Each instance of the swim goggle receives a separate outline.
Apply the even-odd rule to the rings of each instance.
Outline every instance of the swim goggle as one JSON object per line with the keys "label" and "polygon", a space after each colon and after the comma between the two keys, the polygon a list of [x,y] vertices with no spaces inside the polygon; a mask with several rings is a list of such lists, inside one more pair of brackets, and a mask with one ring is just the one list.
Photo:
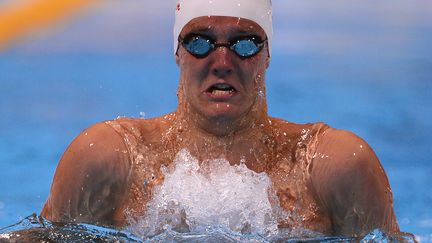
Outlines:
{"label": "swim goggle", "polygon": [[179,36],[178,41],[189,53],[195,57],[199,58],[203,58],[209,55],[213,51],[220,47],[225,47],[229,49],[241,58],[249,58],[255,55],[260,52],[264,45],[267,39],[263,40],[257,36],[250,36],[242,37],[233,40],[227,43],[217,43],[211,38],[203,35],[195,34],[187,35],[184,39]]}

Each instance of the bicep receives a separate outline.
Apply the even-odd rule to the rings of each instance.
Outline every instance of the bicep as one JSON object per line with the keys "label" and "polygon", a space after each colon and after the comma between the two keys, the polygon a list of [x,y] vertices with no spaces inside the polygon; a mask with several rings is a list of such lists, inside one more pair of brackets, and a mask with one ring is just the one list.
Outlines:
{"label": "bicep", "polygon": [[113,221],[113,215],[120,205],[125,195],[125,188],[128,182],[129,169],[129,155],[126,147],[121,137],[112,129],[107,125],[103,123],[99,123],[82,132],[71,144],[67,149],[61,159],[55,173],[49,197],[41,214],[48,219],[55,221],[71,221],[86,222],[104,224],[116,224]]}
{"label": "bicep", "polygon": [[321,200],[328,210],[332,219],[335,234],[348,235],[357,235],[366,233],[375,228],[379,228],[385,231],[399,231],[394,213],[393,206],[393,198],[387,177],[378,159],[373,151],[366,142],[352,133],[339,130],[331,129],[323,136],[321,144],[317,147],[317,152],[325,156],[319,157],[314,161],[314,169],[312,175],[314,186]]}

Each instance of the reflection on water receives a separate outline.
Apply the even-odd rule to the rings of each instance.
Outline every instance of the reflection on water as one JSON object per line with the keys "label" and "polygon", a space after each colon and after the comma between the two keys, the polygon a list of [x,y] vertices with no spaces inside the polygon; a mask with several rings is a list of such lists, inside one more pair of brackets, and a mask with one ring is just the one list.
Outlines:
{"label": "reflection on water", "polygon": [[2,229],[0,229],[0,242],[249,242],[253,243],[268,242],[345,242],[360,242],[364,243],[369,242],[415,242],[412,235],[403,233],[392,235],[388,235],[379,230],[374,230],[362,238],[348,237],[329,237],[307,238],[297,238],[290,235],[286,235],[282,232],[272,238],[268,239],[256,234],[241,234],[233,232],[223,227],[207,227],[196,233],[180,233],[175,231],[168,227],[165,231],[151,238],[140,238],[126,231],[119,230],[98,226],[86,224],[64,224],[52,223],[34,214],[16,224]]}
{"label": "reflection on water", "polygon": [[140,239],[127,232],[107,228],[94,225],[84,224],[65,224],[53,223],[40,217],[35,214],[32,214],[17,224],[1,229],[0,230],[0,242],[6,241],[15,242],[102,242],[139,242]]}

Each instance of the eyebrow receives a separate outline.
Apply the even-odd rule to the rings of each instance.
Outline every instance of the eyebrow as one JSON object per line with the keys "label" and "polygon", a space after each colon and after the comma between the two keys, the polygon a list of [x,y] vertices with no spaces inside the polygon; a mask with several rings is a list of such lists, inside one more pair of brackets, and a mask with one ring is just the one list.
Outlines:
{"label": "eyebrow", "polygon": [[196,27],[192,27],[190,31],[188,32],[205,32],[209,30],[209,28],[207,27],[202,26],[198,26]]}
{"label": "eyebrow", "polygon": [[[198,27],[193,27],[184,35],[195,34],[205,34],[209,36],[210,37],[216,37],[213,31],[210,30],[212,29],[207,27],[201,26],[196,26]],[[261,37],[261,34],[255,31],[244,30],[244,28],[237,28],[235,29],[230,31],[229,35],[232,36],[232,35],[237,36],[246,36],[251,35],[260,37],[264,39],[266,38],[265,34],[264,37]]]}

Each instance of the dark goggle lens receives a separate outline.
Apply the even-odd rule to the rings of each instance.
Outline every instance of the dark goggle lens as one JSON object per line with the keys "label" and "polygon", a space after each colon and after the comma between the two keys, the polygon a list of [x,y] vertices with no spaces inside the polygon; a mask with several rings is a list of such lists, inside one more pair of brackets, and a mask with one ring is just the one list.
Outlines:
{"label": "dark goggle lens", "polygon": [[209,54],[214,47],[214,46],[209,40],[199,36],[198,36],[187,39],[183,42],[183,45],[192,55],[202,57],[203,57]]}
{"label": "dark goggle lens", "polygon": [[253,39],[242,39],[244,40],[240,40],[231,47],[236,54],[242,57],[250,57],[258,53],[260,50],[262,46],[263,45],[260,46],[259,44],[255,43]]}
{"label": "dark goggle lens", "polygon": [[236,41],[232,44],[216,44],[210,39],[203,36],[192,36],[183,40],[179,39],[179,40],[186,50],[193,55],[200,58],[206,57],[210,52],[214,50],[218,47],[226,47],[235,52],[239,56],[243,58],[251,57],[258,53],[262,48],[265,42],[260,40],[256,37],[250,37],[242,39]]}

